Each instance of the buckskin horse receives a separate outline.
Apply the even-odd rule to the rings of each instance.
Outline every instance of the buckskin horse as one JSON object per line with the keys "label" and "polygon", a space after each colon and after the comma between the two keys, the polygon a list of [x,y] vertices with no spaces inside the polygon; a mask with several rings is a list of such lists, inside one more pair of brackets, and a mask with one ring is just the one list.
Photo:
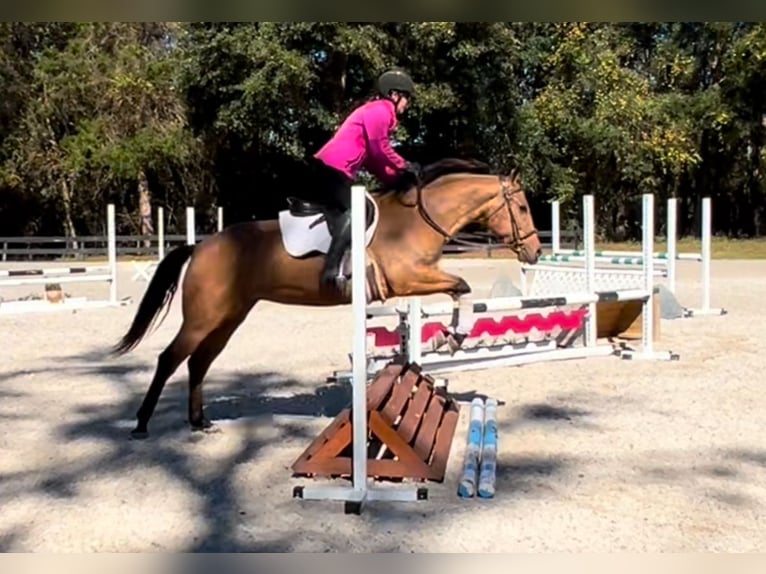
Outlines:
{"label": "buckskin horse", "polygon": [[[155,322],[163,307],[170,308],[184,264],[189,260],[182,284],[182,325],[171,343],[160,353],[152,381],[137,414],[137,424],[131,434],[135,439],[148,436],[148,424],[165,384],[182,362],[188,358],[188,421],[192,430],[211,430],[212,424],[203,414],[202,382],[209,368],[256,303],[261,299],[284,304],[323,306],[351,304],[350,294],[321,290],[319,278],[329,238],[320,207],[294,200],[275,220],[243,222],[228,227],[197,244],[180,246],[170,251],[158,265],[126,334],[113,348],[113,354],[124,354],[136,346]],[[478,224],[502,240],[523,262],[535,264],[541,252],[539,237],[516,170],[509,175],[493,175],[483,162],[449,159],[427,166],[420,181],[400,191],[382,190],[368,192],[367,251],[367,290],[369,303],[399,297],[447,294],[454,300],[453,326],[457,325],[456,312],[472,289],[463,278],[447,273],[438,267],[444,245],[469,224]]]}

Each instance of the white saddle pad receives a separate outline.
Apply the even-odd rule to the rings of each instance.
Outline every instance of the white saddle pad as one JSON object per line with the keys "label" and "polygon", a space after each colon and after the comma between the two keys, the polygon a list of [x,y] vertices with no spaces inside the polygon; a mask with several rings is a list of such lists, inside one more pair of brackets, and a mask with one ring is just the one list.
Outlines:
{"label": "white saddle pad", "polygon": [[[324,216],[320,214],[305,216],[296,216],[288,210],[279,211],[279,223],[283,244],[287,252],[294,257],[301,257],[311,253],[317,253],[327,254],[331,241],[331,236],[325,221],[316,222]],[[371,224],[366,228],[366,245],[369,245],[374,235],[377,226],[379,214],[377,205],[372,199],[370,193],[366,192],[368,200],[367,207],[373,206],[373,216]]]}

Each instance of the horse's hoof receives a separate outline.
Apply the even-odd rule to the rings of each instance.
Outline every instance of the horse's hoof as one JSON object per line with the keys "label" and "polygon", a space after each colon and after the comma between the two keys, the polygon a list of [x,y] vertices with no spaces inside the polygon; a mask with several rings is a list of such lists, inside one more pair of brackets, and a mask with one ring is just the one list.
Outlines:
{"label": "horse's hoof", "polygon": [[437,351],[446,344],[448,344],[448,334],[442,332],[438,332],[433,336],[431,344],[431,351]]}
{"label": "horse's hoof", "polygon": [[465,334],[455,333],[450,333],[447,338],[448,345],[451,353],[453,354],[461,348],[466,336]]}
{"label": "horse's hoof", "polygon": [[131,439],[136,440],[142,440],[147,439],[149,435],[148,431],[144,430],[134,429],[131,433]]}
{"label": "horse's hoof", "polygon": [[220,433],[221,429],[215,425],[210,421],[205,418],[201,424],[197,424],[191,425],[192,432],[202,432],[208,434],[213,434]]}

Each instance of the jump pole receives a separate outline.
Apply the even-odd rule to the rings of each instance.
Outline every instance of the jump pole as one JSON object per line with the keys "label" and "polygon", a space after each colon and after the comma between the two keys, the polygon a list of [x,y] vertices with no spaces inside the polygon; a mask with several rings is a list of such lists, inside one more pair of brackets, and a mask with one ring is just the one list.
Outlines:
{"label": "jump pole", "polygon": [[165,251],[164,223],[164,209],[161,205],[157,210],[158,214],[158,263],[164,259]]}
{"label": "jump pole", "polygon": [[671,293],[676,293],[676,273],[677,269],[676,265],[677,251],[677,198],[669,198],[667,204],[667,224],[666,228],[667,252],[668,259],[667,262],[667,278],[668,288]]}
{"label": "jump pole", "polygon": [[497,412],[498,403],[497,399],[489,398],[486,402],[484,412],[484,423],[480,466],[479,475],[479,482],[477,491],[479,498],[493,498],[495,494],[498,441]]}
{"label": "jump pole", "polygon": [[701,246],[702,258],[701,282],[703,291],[702,298],[702,306],[698,309],[689,309],[691,316],[718,315],[723,315],[727,314],[727,310],[720,308],[711,308],[710,304],[711,294],[710,278],[711,278],[711,233],[712,222],[711,201],[709,197],[704,197],[702,201],[701,230]]}
{"label": "jump pole", "polygon": [[194,245],[196,240],[195,221],[195,211],[194,207],[186,207],[186,241],[187,245]]}
{"label": "jump pole", "polygon": [[[595,218],[594,199],[592,195],[585,195],[583,198],[583,215],[585,232],[584,242],[586,255],[585,259],[586,269],[586,293],[595,293]],[[585,347],[595,347],[597,344],[597,326],[596,315],[597,309],[595,301],[588,303],[588,313],[586,318],[585,331]]]}
{"label": "jump pole", "polygon": [[353,346],[352,383],[352,434],[353,442],[352,487],[320,486],[305,486],[294,490],[294,496],[308,500],[333,500],[344,501],[346,513],[360,514],[364,503],[368,501],[389,501],[406,502],[423,500],[424,488],[409,486],[394,488],[380,488],[372,486],[367,476],[367,355],[366,314],[367,304],[366,279],[366,190],[364,186],[354,185],[352,189],[351,207],[352,223],[351,238],[352,272]]}
{"label": "jump pole", "polygon": [[108,263],[111,277],[110,288],[110,304],[114,305],[118,304],[117,266],[116,245],[116,231],[115,208],[114,204],[109,203],[107,207],[107,247]]}
{"label": "jump pole", "polygon": [[462,472],[458,487],[458,495],[462,498],[471,498],[476,495],[479,481],[484,419],[485,415],[485,408],[484,401],[479,397],[472,399],[465,454],[463,462]]}
{"label": "jump pole", "polygon": [[[196,237],[195,208],[193,207],[186,207],[186,228],[187,244],[192,245],[196,242]],[[223,207],[218,206],[217,209],[217,214],[216,231],[220,232],[224,229]]]}

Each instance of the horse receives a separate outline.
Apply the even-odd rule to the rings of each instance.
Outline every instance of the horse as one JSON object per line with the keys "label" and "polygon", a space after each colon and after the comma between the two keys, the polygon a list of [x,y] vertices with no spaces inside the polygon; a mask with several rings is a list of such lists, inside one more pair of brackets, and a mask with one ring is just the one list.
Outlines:
{"label": "horse", "polygon": [[[163,322],[176,292],[183,267],[188,262],[182,284],[182,325],[169,345],[159,354],[151,383],[136,414],[137,424],[130,435],[137,439],[148,437],[148,424],[167,380],[188,357],[188,423],[193,431],[215,431],[203,412],[202,384],[210,366],[258,301],[269,301],[289,305],[330,306],[351,304],[350,292],[321,289],[319,279],[330,236],[319,205],[292,197],[277,219],[249,221],[231,225],[195,244],[176,247],[161,260],[142,298],[129,329],[111,351],[116,356],[135,348],[156,321],[163,307],[167,308],[158,325]],[[469,224],[477,224],[497,236],[525,263],[535,264],[541,253],[540,241],[517,170],[495,176],[479,162],[446,159],[424,168],[422,178],[403,190],[379,189],[367,191],[367,270],[348,270],[348,252],[342,272],[366,273],[368,302],[384,302],[390,298],[448,294],[457,308],[472,291],[465,279],[438,268],[445,244]],[[460,345],[459,333],[452,333],[454,345]],[[453,327],[458,324],[458,314],[453,314]]]}

